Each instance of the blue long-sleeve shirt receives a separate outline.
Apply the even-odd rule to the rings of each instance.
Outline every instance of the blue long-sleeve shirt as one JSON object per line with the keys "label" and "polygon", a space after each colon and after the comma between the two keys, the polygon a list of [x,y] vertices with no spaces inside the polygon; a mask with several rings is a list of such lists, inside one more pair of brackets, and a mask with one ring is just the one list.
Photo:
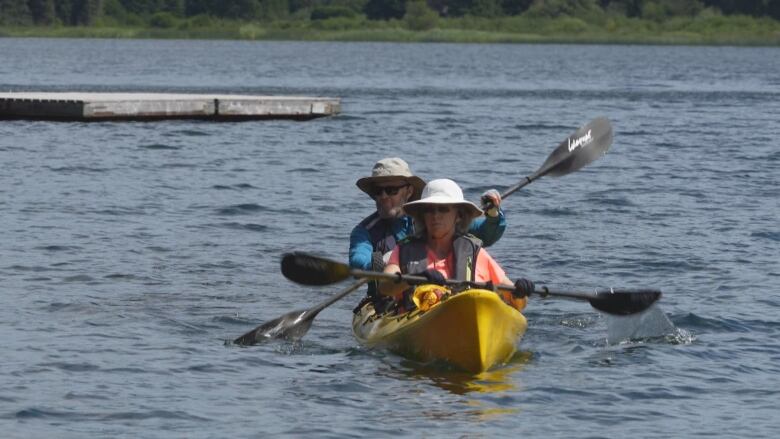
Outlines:
{"label": "blue long-sleeve shirt", "polygon": [[[374,212],[353,228],[350,237],[349,263],[352,268],[367,270],[372,270],[372,258],[374,252],[386,253],[392,250],[397,243],[414,234],[414,227],[412,218],[407,215],[391,219],[380,219],[378,213]],[[488,247],[500,239],[506,229],[506,221],[503,211],[499,210],[499,215],[495,217],[482,216],[473,220],[469,228],[469,233],[482,240],[484,247]]]}

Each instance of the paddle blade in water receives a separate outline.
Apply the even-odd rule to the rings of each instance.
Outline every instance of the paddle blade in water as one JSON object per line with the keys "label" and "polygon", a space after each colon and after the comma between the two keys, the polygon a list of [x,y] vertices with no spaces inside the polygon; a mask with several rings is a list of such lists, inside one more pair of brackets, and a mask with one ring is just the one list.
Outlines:
{"label": "paddle blade in water", "polygon": [[328,285],[342,281],[350,276],[349,266],[333,261],[301,252],[286,253],[282,258],[281,267],[283,275],[290,280],[297,283],[305,285],[317,286]]}
{"label": "paddle blade in water", "polygon": [[599,117],[583,126],[561,143],[550,155],[541,167],[530,179],[535,179],[546,175],[555,176],[561,176],[578,170],[605,154],[611,145],[613,138],[613,132],[611,124],[607,118]]}
{"label": "paddle blade in water", "polygon": [[311,326],[315,317],[324,309],[358,289],[367,283],[369,279],[363,278],[344,290],[332,297],[310,309],[293,311],[261,325],[241,336],[235,339],[233,343],[240,345],[253,345],[260,342],[279,338],[293,341],[297,341],[304,336]]}
{"label": "paddle blade in water", "polygon": [[234,340],[234,344],[249,346],[258,343],[272,339],[283,339],[293,341],[299,340],[309,329],[312,323],[313,317],[309,310],[298,310],[286,314],[263,324],[251,331]]}
{"label": "paddle blade in water", "polygon": [[606,313],[614,315],[628,315],[638,313],[647,309],[661,297],[662,293],[657,290],[599,290],[594,297],[589,299],[591,305],[595,308]]}
{"label": "paddle blade in water", "polygon": [[638,314],[626,316],[625,315],[619,316],[607,315],[605,320],[607,324],[607,342],[611,345],[617,344],[624,341],[674,336],[679,334],[678,330],[671,321],[661,309],[657,303],[646,310]]}

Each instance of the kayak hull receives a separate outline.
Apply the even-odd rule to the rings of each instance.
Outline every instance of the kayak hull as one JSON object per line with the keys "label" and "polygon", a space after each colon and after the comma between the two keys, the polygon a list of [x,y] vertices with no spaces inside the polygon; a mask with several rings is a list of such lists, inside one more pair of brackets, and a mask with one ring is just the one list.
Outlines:
{"label": "kayak hull", "polygon": [[470,373],[480,373],[509,360],[516,350],[516,345],[526,331],[527,321],[519,311],[503,302],[496,293],[488,290],[471,289],[448,297],[426,311],[415,310],[401,315],[377,315],[370,303],[362,307],[353,319],[353,332],[359,343],[372,348],[384,348],[405,357],[422,362],[443,362]]}

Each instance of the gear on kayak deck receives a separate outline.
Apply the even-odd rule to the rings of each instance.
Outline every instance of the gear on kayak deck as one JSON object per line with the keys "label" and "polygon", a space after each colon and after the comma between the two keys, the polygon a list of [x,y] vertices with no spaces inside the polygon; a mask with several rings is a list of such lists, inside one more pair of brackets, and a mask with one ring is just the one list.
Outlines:
{"label": "gear on kayak deck", "polygon": [[360,343],[368,347],[383,347],[401,355],[422,362],[444,362],[469,373],[480,373],[505,362],[514,354],[517,344],[527,328],[527,321],[517,308],[509,305],[496,292],[480,289],[468,289],[457,293],[437,285],[424,285],[417,288],[410,298],[416,309],[399,313],[394,310],[378,314],[371,303],[366,303],[353,318],[353,332]]}

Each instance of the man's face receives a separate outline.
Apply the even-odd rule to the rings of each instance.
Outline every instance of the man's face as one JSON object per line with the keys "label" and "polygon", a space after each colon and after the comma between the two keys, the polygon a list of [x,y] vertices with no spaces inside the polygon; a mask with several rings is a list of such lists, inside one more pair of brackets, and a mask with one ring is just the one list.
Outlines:
{"label": "man's face", "polygon": [[406,203],[413,193],[413,187],[403,180],[395,181],[384,181],[380,183],[375,183],[372,188],[372,196],[375,200],[377,211],[380,217],[384,219],[395,218],[403,214],[402,206]]}

